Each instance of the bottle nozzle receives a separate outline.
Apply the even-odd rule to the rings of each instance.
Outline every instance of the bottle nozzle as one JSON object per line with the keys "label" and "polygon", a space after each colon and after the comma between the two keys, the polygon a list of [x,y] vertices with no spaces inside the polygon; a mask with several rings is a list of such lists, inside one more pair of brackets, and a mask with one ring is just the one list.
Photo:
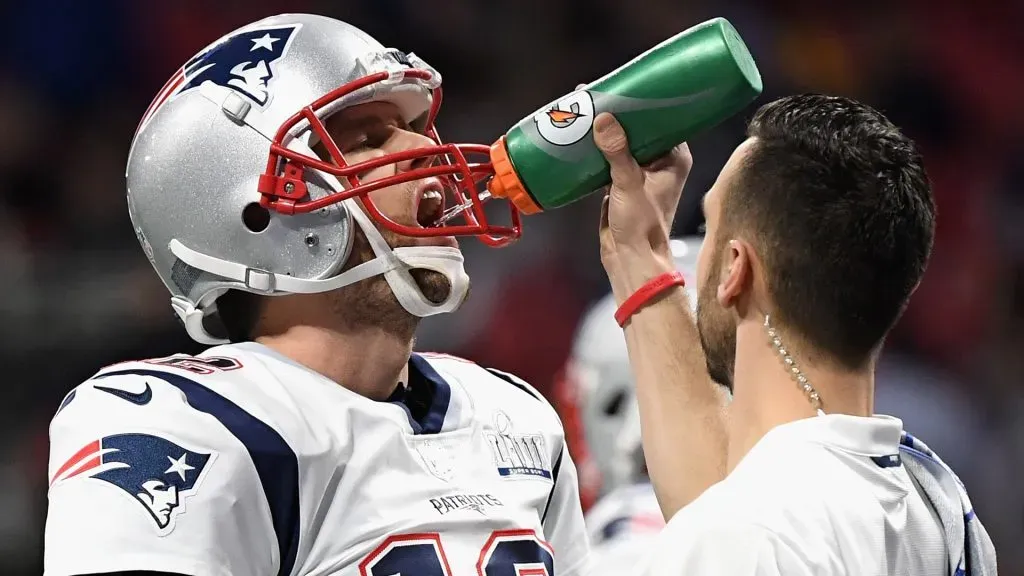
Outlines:
{"label": "bottle nozzle", "polygon": [[529,194],[516,172],[509,156],[504,136],[503,136],[490,147],[490,157],[495,174],[488,183],[487,187],[492,196],[498,198],[506,198],[516,206],[522,213],[528,215],[544,211]]}

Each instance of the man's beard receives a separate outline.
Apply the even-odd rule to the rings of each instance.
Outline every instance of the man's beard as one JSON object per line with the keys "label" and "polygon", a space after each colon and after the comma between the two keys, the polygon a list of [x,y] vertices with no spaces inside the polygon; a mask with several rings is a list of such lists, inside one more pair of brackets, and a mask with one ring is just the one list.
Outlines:
{"label": "man's beard", "polygon": [[698,295],[697,312],[697,326],[709,376],[714,381],[732,391],[736,349],[736,325],[729,312],[719,305],[716,297],[717,285],[721,272],[721,253],[725,246],[716,246],[712,258],[711,269]]}
{"label": "man's beard", "polygon": [[[351,326],[377,326],[387,332],[411,337],[420,319],[409,313],[400,303],[382,274],[370,277],[336,291],[333,303],[334,312]],[[408,270],[421,292],[431,302],[437,304],[447,300],[451,292],[451,285],[446,276],[434,270],[416,268]],[[352,252],[344,268],[346,270],[376,258],[374,253],[363,231],[357,227],[353,235],[353,245]],[[377,227],[384,239],[392,249],[417,245],[414,239],[399,235],[389,230]]]}

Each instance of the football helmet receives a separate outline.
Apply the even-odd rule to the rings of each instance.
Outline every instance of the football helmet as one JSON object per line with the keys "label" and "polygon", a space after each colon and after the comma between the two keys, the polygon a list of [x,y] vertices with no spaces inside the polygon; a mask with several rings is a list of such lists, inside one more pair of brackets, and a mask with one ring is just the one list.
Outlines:
{"label": "football helmet", "polygon": [[[419,317],[452,311],[461,304],[469,285],[458,248],[429,246],[391,248],[374,224],[406,236],[475,236],[491,245],[503,245],[519,237],[519,214],[510,203],[509,226],[491,224],[483,209],[483,181],[493,174],[486,145],[442,144],[433,124],[441,103],[441,76],[420,58],[384,46],[362,31],[346,23],[318,15],[286,14],[263,19],[227,34],[194,56],[161,89],[141,120],[130,149],[126,172],[129,215],[143,250],[172,295],[172,306],[193,339],[209,345],[227,342],[211,334],[202,320],[216,311],[216,300],[230,288],[268,295],[325,292],[382,274],[404,309]],[[429,137],[434,144],[349,164],[325,128],[325,120],[340,109],[375,100],[393,103],[411,128]],[[442,210],[434,223],[414,226],[395,222],[379,211],[367,194],[382,187],[433,177],[443,190]],[[426,299],[408,271],[414,268],[432,269],[446,276],[451,286],[450,297],[439,304]],[[343,271],[352,250],[355,227],[365,235],[376,258]],[[395,175],[364,183],[358,175],[389,164],[396,165]],[[327,153],[325,159],[312,150],[318,143]]]}
{"label": "football helmet", "polygon": [[[625,338],[614,318],[616,303],[613,295],[609,294],[592,306],[581,321],[575,337],[571,352],[555,386],[556,403],[561,413],[580,473],[581,497],[589,503],[619,487],[643,481],[647,476],[641,441],[640,419]],[[684,274],[691,310],[695,312],[697,295],[695,291],[697,260],[703,237],[688,237],[671,240],[671,247],[676,267]]]}

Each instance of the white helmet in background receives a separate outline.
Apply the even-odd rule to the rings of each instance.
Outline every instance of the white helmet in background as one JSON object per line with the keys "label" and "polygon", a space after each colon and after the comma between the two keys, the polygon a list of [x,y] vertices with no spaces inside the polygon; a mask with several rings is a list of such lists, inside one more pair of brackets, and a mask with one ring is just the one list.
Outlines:
{"label": "white helmet in background", "polygon": [[[644,480],[647,476],[642,448],[639,414],[623,329],[613,319],[617,304],[610,293],[591,308],[580,323],[571,353],[556,391],[571,444],[575,451],[573,456],[580,470],[581,493],[586,507],[598,497],[618,487]],[[696,299],[695,291],[697,258],[704,237],[672,239],[671,246],[677,268],[684,274],[691,309],[695,311]]]}

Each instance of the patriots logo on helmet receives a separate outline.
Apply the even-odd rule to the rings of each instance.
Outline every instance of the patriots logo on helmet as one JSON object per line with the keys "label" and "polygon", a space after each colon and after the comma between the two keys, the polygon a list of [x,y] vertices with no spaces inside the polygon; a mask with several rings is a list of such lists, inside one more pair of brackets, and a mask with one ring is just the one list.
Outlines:
{"label": "patriots logo on helmet", "polygon": [[214,454],[190,450],[162,437],[138,433],[128,433],[103,437],[89,443],[68,459],[57,472],[51,485],[77,477],[93,478],[104,481],[119,488],[143,505],[162,533],[173,531],[173,521],[180,512],[183,499],[194,493]]}
{"label": "patriots logo on helmet", "polygon": [[140,131],[165,102],[202,85],[208,81],[232,89],[262,107],[267,105],[271,99],[270,84],[274,76],[275,63],[284,57],[301,24],[250,30],[226,36],[191,59],[166,83],[145,113],[139,127]]}
{"label": "patriots logo on helmet", "polygon": [[186,82],[179,91],[179,94],[199,86],[206,80],[234,89],[262,106],[267,104],[269,99],[268,85],[273,76],[273,64],[283,57],[298,25],[243,32],[226,38],[192,59],[184,67]]}

